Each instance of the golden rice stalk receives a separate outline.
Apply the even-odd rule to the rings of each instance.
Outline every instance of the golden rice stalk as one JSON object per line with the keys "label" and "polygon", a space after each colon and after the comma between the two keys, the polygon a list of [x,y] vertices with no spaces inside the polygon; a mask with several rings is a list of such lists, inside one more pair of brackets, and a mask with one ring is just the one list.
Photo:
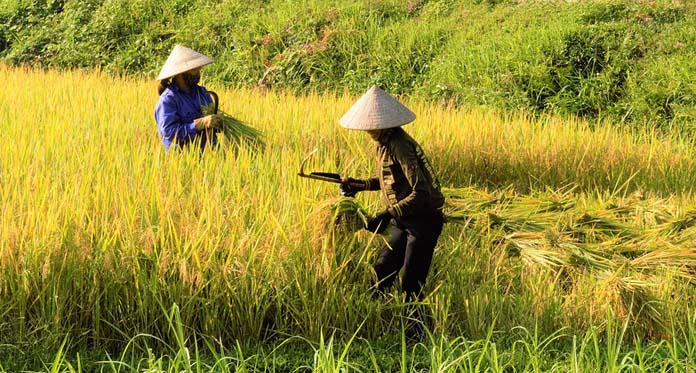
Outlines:
{"label": "golden rice stalk", "polygon": [[563,242],[558,245],[568,253],[568,257],[567,266],[578,267],[584,267],[593,270],[612,270],[619,267],[625,262],[624,258],[611,255],[599,247],[587,244],[568,242]]}
{"label": "golden rice stalk", "polygon": [[547,187],[544,193],[538,192],[533,195],[527,196],[518,196],[515,201],[514,205],[527,211],[532,211],[535,213],[556,213],[569,210],[575,207],[577,202],[572,193],[574,189],[570,187],[563,188],[556,190]]}
{"label": "golden rice stalk", "polygon": [[478,212],[485,211],[498,205],[506,203],[510,201],[510,196],[503,193],[497,193],[500,195],[495,195],[479,190],[472,188],[443,188],[442,192],[446,200],[446,207],[455,212],[461,214],[472,214]]}
{"label": "golden rice stalk", "polygon": [[632,228],[621,222],[617,221],[611,213],[604,211],[600,211],[593,214],[587,213],[582,214],[576,221],[578,230],[588,237],[593,237],[600,241],[610,240],[614,238],[629,239],[635,239],[639,234]]}
{"label": "golden rice stalk", "polygon": [[606,304],[613,310],[615,314],[623,319],[630,318],[637,321],[637,325],[644,325],[651,324],[655,327],[663,323],[661,308],[662,303],[654,294],[652,290],[655,286],[657,279],[628,271],[623,268],[617,268],[616,270],[612,270],[605,271],[595,274],[599,281],[595,301],[601,302]]}
{"label": "golden rice stalk", "polygon": [[369,215],[365,209],[359,204],[355,198],[349,197],[334,197],[326,200],[318,206],[318,210],[312,217],[311,221],[313,225],[317,227],[328,228],[328,231],[324,229],[318,229],[324,234],[336,232],[341,233],[352,233],[364,228],[367,222]]}
{"label": "golden rice stalk", "polygon": [[332,222],[334,226],[343,228],[348,231],[353,232],[363,229],[366,225],[368,220],[368,212],[359,204],[355,198],[349,197],[344,197],[332,204]]}
{"label": "golden rice stalk", "polygon": [[674,219],[672,222],[668,223],[666,227],[663,230],[664,234],[668,236],[672,236],[678,234],[686,229],[690,228],[696,224],[696,210],[691,210],[687,212],[681,217]]}
{"label": "golden rice stalk", "polygon": [[[220,131],[227,141],[237,146],[244,144],[257,148],[261,148],[265,145],[263,133],[259,130],[224,112],[218,110],[218,114],[223,115],[223,124]],[[209,115],[214,113],[214,105],[210,104],[202,108],[203,115]]]}
{"label": "golden rice stalk", "polygon": [[696,281],[696,273],[693,271],[696,266],[696,249],[676,246],[665,246],[665,247],[651,251],[630,261],[630,265],[633,270],[640,272],[654,272],[659,269],[668,268],[674,272],[674,274],[687,281]]}
{"label": "golden rice stalk", "polygon": [[558,249],[551,247],[547,235],[540,233],[517,233],[508,234],[505,238],[507,242],[507,253],[511,256],[519,256],[523,263],[528,266],[532,266],[537,265],[551,269],[558,269],[566,265],[567,261],[567,255]]}
{"label": "golden rice stalk", "polygon": [[514,215],[504,216],[493,213],[488,213],[488,220],[491,228],[502,227],[507,232],[542,232],[552,227],[553,222],[545,221],[535,221],[531,216],[512,216]]}

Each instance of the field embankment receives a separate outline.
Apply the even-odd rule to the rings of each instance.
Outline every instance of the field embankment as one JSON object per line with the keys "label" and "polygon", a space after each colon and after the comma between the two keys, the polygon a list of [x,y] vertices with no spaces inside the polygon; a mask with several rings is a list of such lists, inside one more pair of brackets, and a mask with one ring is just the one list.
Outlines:
{"label": "field embankment", "polygon": [[635,127],[654,126],[694,133],[696,96],[696,2],[681,0],[647,1],[621,1],[389,0],[236,1],[100,0],[2,0],[0,8],[0,58],[7,63],[62,68],[90,67],[153,78],[175,43],[181,43],[214,57],[217,62],[204,70],[208,78],[224,86],[261,87],[301,93],[315,91],[359,94],[375,83],[392,93],[429,100],[451,102],[464,107],[484,106],[540,113],[566,114],[608,119]]}

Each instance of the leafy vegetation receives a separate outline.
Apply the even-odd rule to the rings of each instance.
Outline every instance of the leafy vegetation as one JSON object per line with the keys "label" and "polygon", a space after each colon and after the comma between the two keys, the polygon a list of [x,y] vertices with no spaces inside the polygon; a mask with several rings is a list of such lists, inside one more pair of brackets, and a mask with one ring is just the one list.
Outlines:
{"label": "leafy vegetation", "polygon": [[298,2],[279,0],[233,2],[194,0],[129,0],[125,1],[69,0],[2,0],[0,8],[0,57],[8,63],[61,68],[90,67],[153,78],[175,43],[183,44],[214,57],[217,62],[205,70],[208,78],[221,85],[255,87],[305,93],[314,91],[357,94],[376,83],[394,94],[404,94],[428,100],[452,102],[465,108],[484,105],[507,109],[586,116],[590,119],[608,117],[616,123],[629,123],[632,127],[655,126],[692,133],[696,117],[695,67],[696,3],[680,0],[642,1],[565,1],[397,0],[357,1],[317,0]]}

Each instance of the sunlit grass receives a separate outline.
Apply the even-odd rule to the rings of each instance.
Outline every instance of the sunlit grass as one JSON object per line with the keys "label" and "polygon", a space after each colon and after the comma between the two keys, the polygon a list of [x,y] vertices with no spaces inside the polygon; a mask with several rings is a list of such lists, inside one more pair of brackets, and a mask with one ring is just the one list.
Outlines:
{"label": "sunlit grass", "polygon": [[[400,333],[404,302],[393,293],[383,302],[372,301],[368,291],[375,248],[383,238],[359,231],[356,235],[338,234],[317,217],[327,201],[339,194],[335,185],[296,177],[302,160],[314,147],[319,149],[306,168],[318,171],[337,171],[346,176],[367,177],[374,171],[374,145],[364,134],[340,129],[336,122],[356,97],[308,95],[301,98],[281,93],[207,87],[219,93],[222,110],[264,132],[265,148],[223,148],[200,155],[196,150],[165,153],[157,137],[152,108],[157,99],[155,82],[113,77],[100,73],[41,71],[0,67],[0,77],[10,89],[0,91],[0,131],[6,139],[0,149],[0,294],[0,339],[20,349],[37,342],[58,351],[67,334],[72,344],[122,351],[134,335],[145,333],[174,346],[183,339],[215,338],[228,347],[235,341],[269,341],[298,335],[315,342],[321,337],[350,338],[354,332],[367,340]],[[608,123],[591,129],[582,121],[437,107],[415,101],[407,103],[419,117],[405,128],[423,145],[446,188],[457,188],[472,209],[484,207],[498,185],[518,199],[513,210],[495,210],[487,217],[518,232],[556,227],[571,216],[554,215],[554,209],[581,208],[587,211],[582,233],[594,237],[598,248],[617,228],[605,212],[618,202],[631,209],[630,230],[621,231],[608,256],[582,256],[589,270],[571,261],[574,251],[548,252],[548,234],[501,236],[500,224],[448,224],[440,240],[427,290],[436,339],[432,360],[441,366],[463,363],[453,352],[463,349],[459,336],[483,340],[493,331],[510,333],[520,326],[546,337],[564,328],[577,334],[606,332],[606,314],[620,321],[634,320],[624,335],[660,339],[688,330],[693,298],[685,275],[692,267],[662,267],[693,247],[690,211],[696,166],[691,140],[658,137],[648,130],[640,134],[618,131]],[[666,242],[677,247],[652,257],[637,256],[624,264],[612,250],[652,248]],[[357,200],[371,212],[381,207],[378,193],[360,194]],[[175,303],[183,337],[171,333],[171,308]],[[476,358],[493,359],[489,343]],[[637,317],[654,305],[659,317]],[[510,256],[506,244],[518,245],[520,256]],[[636,190],[643,202],[628,202]],[[678,241],[663,238],[678,233]]]}

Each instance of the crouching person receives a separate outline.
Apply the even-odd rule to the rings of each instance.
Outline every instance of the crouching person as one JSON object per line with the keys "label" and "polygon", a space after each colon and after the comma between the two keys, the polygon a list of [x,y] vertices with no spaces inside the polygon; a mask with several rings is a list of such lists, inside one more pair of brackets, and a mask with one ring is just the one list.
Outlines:
{"label": "crouching person", "polygon": [[402,269],[401,288],[409,302],[422,300],[422,290],[429,272],[435,247],[442,230],[444,221],[441,209],[444,203],[444,198],[434,171],[420,145],[403,130],[402,126],[415,120],[415,114],[381,89],[374,86],[364,95],[344,114],[339,123],[344,128],[366,131],[377,144],[377,156],[378,176],[368,179],[343,178],[342,188],[349,192],[381,190],[387,207],[368,221],[366,229],[372,232],[381,233],[390,225],[388,243],[382,246],[374,266],[376,276],[375,287],[381,293],[390,288]]}

